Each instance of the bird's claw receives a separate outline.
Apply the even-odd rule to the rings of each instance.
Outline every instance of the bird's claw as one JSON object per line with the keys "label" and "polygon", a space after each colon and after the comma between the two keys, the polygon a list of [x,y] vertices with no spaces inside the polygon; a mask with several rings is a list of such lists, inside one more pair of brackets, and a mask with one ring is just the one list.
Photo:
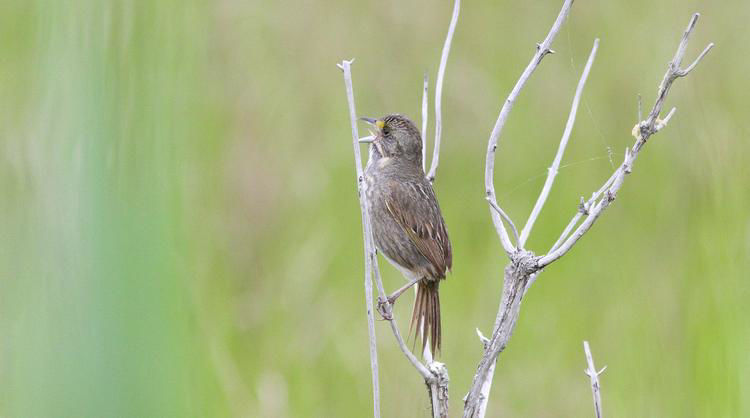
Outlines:
{"label": "bird's claw", "polygon": [[392,312],[391,314],[392,304],[390,298],[382,299],[384,298],[378,297],[377,310],[379,314],[380,314],[382,318],[389,321],[393,319]]}

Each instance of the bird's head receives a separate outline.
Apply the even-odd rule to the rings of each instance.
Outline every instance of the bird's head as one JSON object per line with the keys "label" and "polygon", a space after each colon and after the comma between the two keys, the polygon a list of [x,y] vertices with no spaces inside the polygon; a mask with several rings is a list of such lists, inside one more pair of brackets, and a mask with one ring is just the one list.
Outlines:
{"label": "bird's head", "polygon": [[372,142],[380,156],[385,157],[399,157],[404,158],[413,162],[420,166],[422,162],[422,143],[419,130],[411,120],[404,116],[399,114],[391,114],[378,119],[366,118],[360,118],[373,126],[375,130],[370,137],[360,140],[360,142]]}

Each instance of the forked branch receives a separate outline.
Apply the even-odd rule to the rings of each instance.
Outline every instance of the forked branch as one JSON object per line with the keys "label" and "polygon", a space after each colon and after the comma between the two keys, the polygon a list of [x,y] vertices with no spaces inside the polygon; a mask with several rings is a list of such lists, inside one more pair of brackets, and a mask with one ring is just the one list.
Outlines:
{"label": "forked branch", "polygon": [[600,386],[598,377],[606,370],[607,366],[604,366],[601,370],[597,370],[595,366],[588,342],[584,340],[583,345],[588,367],[584,372],[590,379],[595,410],[596,418],[602,418],[602,414]]}
{"label": "forked branch", "polygon": [[[709,44],[692,64],[683,70],[680,66],[691,34],[699,15],[695,14],[688,25],[675,54],[660,85],[656,101],[647,119],[638,123],[633,130],[635,142],[631,149],[626,149],[623,162],[597,192],[586,202],[582,198],[576,214],[546,256],[536,256],[524,248],[534,223],[545,202],[552,184],[574,120],[577,99],[575,99],[557,155],[536,205],[517,242],[517,247],[512,246],[502,221],[504,213],[496,202],[493,180],[495,156],[499,135],[514,101],[528,77],[544,55],[568,12],[571,2],[566,0],[556,22],[547,37],[524,72],[506,101],[488,143],[485,178],[486,193],[493,222],[506,252],[512,262],[505,269],[503,293],[492,336],[486,344],[483,356],[479,363],[472,385],[465,399],[464,417],[483,417],[493,376],[495,361],[507,345],[518,317],[523,296],[544,268],[567,253],[580,238],[590,229],[601,214],[614,200],[624,181],[625,176],[631,172],[636,158],[649,138],[667,125],[675,110],[670,111],[662,120],[658,117],[674,80],[685,76],[696,67],[714,44]],[[596,43],[575,96],[579,95],[596,48]],[[585,215],[585,219],[570,236],[572,230]]]}
{"label": "forked branch", "polygon": [[553,53],[550,47],[558,33],[569,13],[573,0],[566,0],[552,27],[543,42],[536,45],[536,52],[516,83],[503,105],[488,142],[485,176],[485,189],[486,197],[490,205],[490,212],[493,223],[506,253],[510,256],[520,245],[511,243],[500,213],[505,213],[492,207],[501,208],[496,196],[494,182],[494,168],[496,151],[499,145],[500,136],[511,110],[521,91],[532,74],[547,54]]}
{"label": "forked branch", "polygon": [[576,90],[567,122],[556,154],[551,167],[548,170],[548,174],[541,192],[523,229],[520,236],[519,246],[523,248],[530,234],[535,222],[545,203],[556,177],[575,122],[577,111],[586,81],[595,58],[600,39],[596,38]]}
{"label": "forked branch", "polygon": [[[570,11],[573,0],[566,0],[543,42],[536,45],[536,52],[511,91],[503,105],[488,141],[485,175],[485,197],[488,201],[492,220],[506,254],[514,261],[505,270],[505,280],[503,294],[490,341],[486,346],[469,391],[465,398],[464,417],[483,417],[485,412],[495,368],[496,358],[504,348],[512,332],[523,295],[531,273],[527,274],[528,266],[533,265],[534,258],[521,248],[518,237],[515,245],[511,242],[502,219],[506,219],[515,231],[515,227],[497,201],[494,183],[494,170],[496,153],[502,131],[515,102],[526,83],[546,55],[553,52],[550,47],[560,30]],[[509,280],[508,276],[513,276],[516,280]]]}
{"label": "forked branch", "polygon": [[[440,147],[442,132],[442,89],[445,71],[453,37],[459,16],[460,8],[460,0],[455,0],[451,20],[448,31],[442,51],[440,63],[436,82],[435,95],[435,137],[433,153],[430,170],[427,175],[427,179],[432,183],[435,178],[439,162]],[[423,137],[427,134],[423,132]]]}
{"label": "forked branch", "polygon": [[[632,172],[633,165],[641,150],[651,136],[665,127],[675,112],[674,107],[662,120],[659,117],[668,93],[674,81],[678,78],[683,77],[690,73],[714,45],[710,43],[696,59],[685,70],[680,67],[686,50],[690,35],[699,17],[697,12],[692,17],[682,37],[676,53],[670,64],[660,85],[655,103],[646,120],[638,122],[633,130],[635,141],[631,149],[626,149],[624,160],[605,184],[586,202],[582,205],[549,253],[541,258],[538,263],[538,268],[543,268],[566,254],[585,233],[590,229],[601,214],[615,198],[624,181],[625,176]],[[567,236],[572,227],[584,216],[588,216],[571,235]]]}

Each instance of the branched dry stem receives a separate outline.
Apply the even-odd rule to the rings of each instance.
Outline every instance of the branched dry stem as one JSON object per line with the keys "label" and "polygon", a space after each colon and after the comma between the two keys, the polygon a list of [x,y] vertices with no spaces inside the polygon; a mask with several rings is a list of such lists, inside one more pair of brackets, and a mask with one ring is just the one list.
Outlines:
{"label": "branched dry stem", "polygon": [[587,362],[587,368],[584,372],[590,379],[595,410],[596,418],[602,418],[602,407],[599,378],[600,375],[606,370],[607,366],[605,366],[600,370],[596,370],[588,341],[583,341],[584,349]]}
{"label": "branched dry stem", "polygon": [[568,143],[575,122],[577,111],[586,81],[595,58],[599,43],[599,38],[595,40],[587,62],[578,84],[574,97],[569,115],[559,147],[554,159],[552,165],[548,170],[548,174],[541,192],[521,233],[520,238],[519,247],[523,248],[541,211],[548,197],[555,179],[558,173],[561,161]]}
{"label": "branched dry stem", "polygon": [[579,210],[568,225],[574,225],[584,216],[588,216],[569,237],[571,227],[566,228],[551,251],[545,256],[540,258],[538,264],[539,268],[543,268],[566,254],[585,233],[590,229],[601,214],[616,197],[626,175],[632,172],[633,165],[642,148],[651,136],[664,128],[677,109],[672,109],[664,119],[658,119],[669,91],[674,81],[689,74],[715,44],[710,43],[689,67],[683,70],[680,66],[685,53],[690,35],[699,17],[696,12],[691,19],[682,37],[676,53],[670,64],[660,85],[655,103],[647,119],[637,123],[633,130],[635,141],[632,147],[626,150],[624,160],[605,184],[598,190],[586,204],[583,211]]}
{"label": "branched dry stem", "polygon": [[[659,118],[665,100],[674,80],[690,73],[714,45],[710,43],[698,57],[684,70],[680,66],[686,50],[689,37],[698,19],[698,14],[694,14],[683,35],[677,50],[659,87],[656,101],[646,120],[638,122],[633,130],[635,144],[626,150],[623,162],[597,192],[586,201],[582,198],[578,210],[557,241],[546,255],[538,256],[525,249],[524,245],[545,202],[555,178],[574,121],[577,103],[596,50],[596,42],[579,84],[563,138],[541,193],[515,247],[511,243],[502,221],[505,217],[496,200],[493,180],[495,155],[500,134],[511,107],[526,81],[549,49],[551,43],[568,13],[572,1],[565,1],[562,9],[544,42],[538,45],[536,54],[519,79],[505,103],[488,142],[485,177],[486,195],[491,207],[491,216],[503,246],[510,259],[510,263],[505,269],[503,293],[492,336],[487,343],[468,394],[465,399],[464,417],[484,417],[497,357],[505,348],[518,318],[523,296],[544,268],[569,252],[578,240],[587,233],[606,208],[614,201],[626,175],[632,172],[634,162],[643,147],[651,136],[665,127],[674,114],[674,108],[663,119]],[[583,222],[573,231],[573,229],[584,216]]]}
{"label": "branched dry stem", "polygon": [[452,42],[460,11],[460,0],[454,0],[454,5],[451,20],[448,31],[441,54],[441,58],[436,82],[435,95],[435,136],[433,154],[430,169],[427,175],[427,179],[432,183],[436,176],[439,160],[442,131],[442,89],[444,78],[445,70]]}
{"label": "branched dry stem", "polygon": [[511,243],[506,229],[499,213],[493,206],[501,208],[496,196],[494,182],[494,169],[496,152],[499,145],[500,136],[509,115],[521,91],[532,74],[546,55],[552,53],[550,46],[568,15],[573,0],[566,0],[552,27],[543,42],[536,44],[536,52],[513,88],[503,105],[488,142],[485,176],[485,193],[490,205],[491,218],[506,253],[510,256],[516,251],[516,247]]}

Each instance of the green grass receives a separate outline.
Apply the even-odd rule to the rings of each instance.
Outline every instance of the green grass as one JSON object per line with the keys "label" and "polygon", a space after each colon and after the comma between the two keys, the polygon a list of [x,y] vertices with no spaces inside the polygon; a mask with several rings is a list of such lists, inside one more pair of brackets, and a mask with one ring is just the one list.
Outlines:
{"label": "green grass", "polygon": [[[367,416],[371,410],[371,388],[363,298],[361,233],[343,80],[334,63],[356,56],[353,74],[358,113],[376,116],[396,111],[418,118],[423,71],[434,78],[452,7],[428,2],[319,2],[77,1],[69,3],[10,1],[0,5],[0,33],[4,52],[0,65],[0,415],[9,417],[168,416]],[[747,270],[750,265],[749,129],[746,125],[749,59],[746,55],[748,3],[675,1],[576,3],[553,49],[522,94],[505,128],[495,171],[499,199],[518,224],[528,215],[559,141],[577,80],[595,36],[601,43],[562,169],[528,245],[539,253],[549,248],[576,209],[579,196],[591,193],[604,181],[621,158],[636,120],[636,94],[648,108],[691,12],[703,13],[686,56],[691,60],[710,40],[718,45],[689,77],[676,81],[666,106],[679,108],[670,125],[649,142],[613,206],[570,254],[546,270],[525,300],[513,338],[498,365],[490,406],[492,416],[592,416],[592,408],[581,340],[590,340],[596,363],[609,366],[602,378],[604,410],[611,417],[750,417],[750,339]],[[443,144],[436,188],[455,249],[454,270],[442,289],[444,355],[451,377],[452,413],[457,416],[481,352],[474,327],[488,332],[497,309],[505,260],[483,197],[483,163],[487,138],[503,100],[559,10],[557,2],[464,3],[444,83]],[[385,323],[378,322],[383,417],[429,416],[423,384],[399,352]],[[403,282],[394,268],[383,267],[387,289]],[[401,304],[396,311],[403,329],[411,306]]]}

